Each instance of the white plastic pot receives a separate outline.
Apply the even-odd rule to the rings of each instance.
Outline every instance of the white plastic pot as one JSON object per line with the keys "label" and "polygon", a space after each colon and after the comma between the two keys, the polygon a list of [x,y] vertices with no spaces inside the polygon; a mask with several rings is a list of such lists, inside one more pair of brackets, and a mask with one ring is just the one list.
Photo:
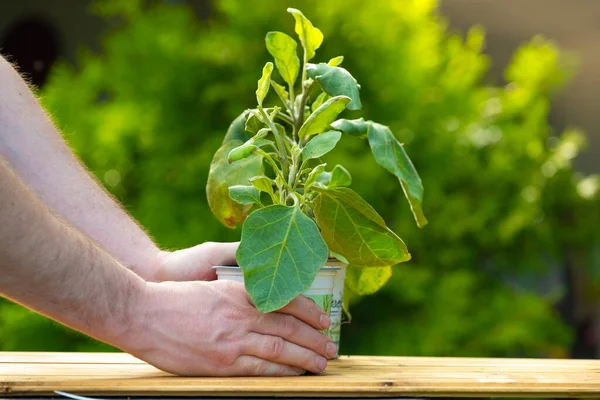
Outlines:
{"label": "white plastic pot", "polygon": [[[331,324],[328,330],[324,331],[336,345],[339,350],[342,315],[343,294],[345,273],[345,264],[339,262],[335,260],[330,260],[318,271],[315,279],[310,289],[303,293],[304,295],[312,300],[327,313],[331,320]],[[244,279],[243,274],[240,268],[236,266],[216,266],[215,269],[219,280],[230,280],[244,283]]]}

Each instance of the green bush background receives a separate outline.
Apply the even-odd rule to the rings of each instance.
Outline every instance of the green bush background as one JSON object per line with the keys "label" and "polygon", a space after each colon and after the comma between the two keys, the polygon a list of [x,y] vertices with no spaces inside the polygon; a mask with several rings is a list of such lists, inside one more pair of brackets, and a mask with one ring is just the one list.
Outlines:
{"label": "green bush background", "polygon": [[[326,36],[316,60],[345,55],[344,65],[362,85],[363,117],[389,125],[405,145],[426,186],[424,205],[430,224],[422,230],[417,229],[395,178],[376,165],[364,142],[346,137],[327,161],[345,165],[353,175],[355,190],[366,198],[406,242],[414,259],[396,267],[392,280],[379,294],[358,300],[353,307],[354,322],[342,329],[342,352],[357,354],[489,356],[564,356],[573,338],[573,329],[560,318],[554,308],[566,291],[560,275],[567,267],[586,277],[585,296],[594,299],[595,272],[589,267],[600,264],[596,221],[600,220],[596,178],[575,174],[570,164],[586,141],[579,131],[553,132],[547,121],[552,95],[569,79],[571,62],[551,43],[535,37],[516,52],[500,85],[485,78],[492,60],[483,54],[484,31],[476,26],[463,37],[450,33],[433,0],[409,0],[367,3],[361,0],[276,1],[214,0],[211,17],[199,21],[187,7],[174,4],[145,6],[142,1],[105,1],[96,3],[95,11],[122,22],[118,28],[104,39],[100,54],[82,51],[76,68],[60,63],[40,97],[78,156],[164,248],[180,248],[206,241],[238,241],[240,232],[222,228],[209,211],[204,191],[210,160],[231,120],[254,103],[254,89],[263,64],[270,59],[264,45],[265,33],[274,29],[293,34],[293,18],[284,11],[289,6],[300,8]],[[0,303],[0,350],[107,350],[104,346],[7,302]]]}

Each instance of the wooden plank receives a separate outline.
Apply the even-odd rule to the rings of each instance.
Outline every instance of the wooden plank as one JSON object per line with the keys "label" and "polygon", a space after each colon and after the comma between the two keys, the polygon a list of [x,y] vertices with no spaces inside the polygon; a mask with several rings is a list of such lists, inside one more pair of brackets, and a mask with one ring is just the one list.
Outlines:
{"label": "wooden plank", "polygon": [[56,390],[91,396],[224,396],[247,397],[253,396],[304,397],[358,396],[365,397],[384,396],[468,397],[600,397],[600,361],[590,360],[497,359],[473,358],[343,357],[330,363],[325,374],[282,378],[188,378],[171,376],[129,355],[118,353],[0,353],[0,396],[33,396],[50,395]]}

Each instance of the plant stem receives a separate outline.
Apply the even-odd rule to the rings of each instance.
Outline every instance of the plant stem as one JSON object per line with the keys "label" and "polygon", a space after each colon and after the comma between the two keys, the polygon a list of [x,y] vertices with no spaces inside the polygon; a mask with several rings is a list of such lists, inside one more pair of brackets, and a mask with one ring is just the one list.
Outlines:
{"label": "plant stem", "polygon": [[280,134],[278,130],[273,122],[261,106],[257,106],[259,111],[271,129],[275,138],[278,149],[281,167],[284,176],[287,176],[289,172],[289,161],[287,155],[286,147]]}
{"label": "plant stem", "polygon": [[316,81],[311,81],[307,87],[303,89],[303,90],[299,107],[300,109],[298,112],[298,117],[296,120],[296,124],[295,128],[298,133],[301,127],[304,122],[304,111],[308,97],[314,86],[315,82]]}
{"label": "plant stem", "polygon": [[294,107],[295,97],[294,86],[291,84],[289,84],[289,109],[291,112],[293,120],[294,118],[295,120],[295,116]]}
{"label": "plant stem", "polygon": [[281,118],[284,121],[293,127],[294,127],[294,122],[292,118],[288,115],[280,112],[278,112],[277,117]]}

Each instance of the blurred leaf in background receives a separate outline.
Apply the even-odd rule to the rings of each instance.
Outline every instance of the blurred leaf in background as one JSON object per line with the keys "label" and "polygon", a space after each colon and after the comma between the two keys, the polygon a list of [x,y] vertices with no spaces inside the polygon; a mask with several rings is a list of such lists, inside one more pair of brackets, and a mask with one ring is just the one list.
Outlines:
{"label": "blurred leaf in background", "polygon": [[[572,73],[569,62],[553,44],[538,37],[520,47],[506,70],[506,82],[498,85],[485,79],[491,60],[482,53],[485,41],[483,29],[474,27],[464,37],[448,32],[434,0],[409,0],[369,3],[357,0],[247,2],[243,0],[214,0],[211,17],[200,22],[182,3],[161,3],[146,7],[144,2],[105,1],[96,3],[95,11],[124,21],[122,27],[105,37],[100,55],[82,51],[76,69],[64,64],[56,66],[41,98],[72,147],[92,171],[164,248],[180,248],[206,241],[239,240],[239,232],[223,228],[209,210],[204,190],[210,161],[231,121],[253,102],[257,74],[270,57],[263,43],[267,31],[291,31],[294,21],[285,11],[288,6],[300,9],[326,36],[314,63],[344,54],[344,65],[360,83],[365,118],[387,124],[410,153],[425,186],[424,207],[430,224],[419,231],[394,177],[375,164],[364,140],[344,136],[338,146],[342,150],[325,158],[330,165],[344,164],[353,176],[353,189],[370,202],[407,244],[414,259],[395,268],[391,280],[382,293],[354,300],[353,323],[342,328],[342,354],[513,356],[565,355],[573,334],[554,308],[566,292],[562,272],[566,267],[595,278],[586,287],[588,297],[595,297],[598,272],[589,269],[600,256],[597,223],[599,219],[598,178],[579,176],[570,165],[586,141],[580,131],[553,132],[547,121],[551,98]],[[81,350],[94,344],[13,305],[2,303],[0,310],[0,348],[6,349]],[[35,335],[19,334],[28,327]]]}

